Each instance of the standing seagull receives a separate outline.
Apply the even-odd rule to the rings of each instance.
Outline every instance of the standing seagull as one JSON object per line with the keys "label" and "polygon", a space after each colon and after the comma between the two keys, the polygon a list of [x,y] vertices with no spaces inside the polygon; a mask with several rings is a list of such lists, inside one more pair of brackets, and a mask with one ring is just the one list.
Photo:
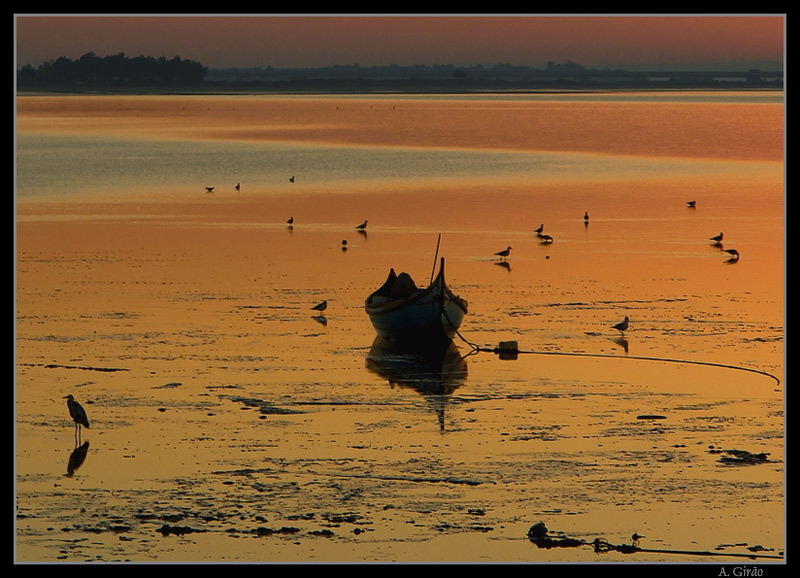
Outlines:
{"label": "standing seagull", "polygon": [[67,404],[70,415],[76,425],[76,433],[79,429],[81,425],[89,429],[89,422],[85,411],[81,405],[75,400],[72,394],[63,397],[67,400]]}
{"label": "standing seagull", "polygon": [[696,206],[696,201],[688,201],[687,204],[689,208],[695,208]]}
{"label": "standing seagull", "polygon": [[588,210],[584,215],[584,221],[588,222],[589,220]]}
{"label": "standing seagull", "polygon": [[213,191],[215,187],[211,186],[206,186],[208,187],[205,187],[207,192],[211,192]]}
{"label": "standing seagull", "polygon": [[240,183],[237,183],[235,187],[235,188],[238,192],[240,189]]}
{"label": "standing seagull", "polygon": [[363,223],[355,227],[357,229],[362,230],[366,229],[368,221],[366,219]]}
{"label": "standing seagull", "polygon": [[328,301],[324,300],[323,301],[313,307],[312,306],[312,310],[321,312],[326,310],[327,306],[327,302]]}
{"label": "standing seagull", "polygon": [[535,232],[539,235],[543,232],[543,228],[544,226],[542,223],[536,230],[535,228]]}
{"label": "standing seagull", "polygon": [[623,333],[628,329],[629,324],[629,320],[628,316],[626,316],[623,321],[613,326],[613,328],[618,330]]}
{"label": "standing seagull", "polygon": [[509,246],[506,249],[495,253],[495,255],[500,256],[504,261],[508,255],[509,255],[512,248],[513,247]]}
{"label": "standing seagull", "polygon": [[295,178],[296,177],[292,176],[289,178],[289,182],[293,182],[292,183],[294,182]]}
{"label": "standing seagull", "polygon": [[721,232],[720,234],[709,239],[712,241],[713,241],[718,244],[723,240],[723,233]]}

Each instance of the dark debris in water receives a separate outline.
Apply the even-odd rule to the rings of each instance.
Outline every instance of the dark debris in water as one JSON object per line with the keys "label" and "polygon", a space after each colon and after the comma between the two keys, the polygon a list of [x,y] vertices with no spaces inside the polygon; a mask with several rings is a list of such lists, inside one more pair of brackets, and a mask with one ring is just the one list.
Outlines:
{"label": "dark debris in water", "polygon": [[767,463],[771,463],[768,457],[770,454],[766,452],[758,453],[754,454],[745,450],[739,450],[735,449],[729,450],[711,449],[709,453],[716,454],[724,454],[717,460],[721,463],[729,465],[753,465]]}
{"label": "dark debris in water", "polygon": [[192,528],[188,526],[172,526],[168,524],[164,524],[162,527],[157,530],[162,536],[166,537],[172,534],[180,536],[193,533],[205,532],[205,530],[200,530]]}
{"label": "dark debris in water", "polygon": [[746,548],[752,553],[748,554],[743,553],[739,554],[735,553],[722,554],[718,552],[686,550],[654,549],[640,547],[639,541],[644,536],[638,536],[635,532],[631,537],[631,543],[613,544],[604,538],[599,537],[590,541],[559,535],[552,535],[543,522],[538,522],[529,528],[527,535],[529,540],[540,549],[590,547],[598,554],[617,552],[623,554],[633,554],[639,552],[702,556],[719,556],[723,555],[753,559],[760,558],[769,558],[782,559],[782,555],[760,555],[759,552],[768,552],[773,550],[759,545]]}
{"label": "dark debris in water", "polygon": [[301,411],[277,407],[269,402],[260,399],[240,396],[224,396],[236,403],[240,403],[247,407],[258,408],[261,414],[288,415],[304,413]]}

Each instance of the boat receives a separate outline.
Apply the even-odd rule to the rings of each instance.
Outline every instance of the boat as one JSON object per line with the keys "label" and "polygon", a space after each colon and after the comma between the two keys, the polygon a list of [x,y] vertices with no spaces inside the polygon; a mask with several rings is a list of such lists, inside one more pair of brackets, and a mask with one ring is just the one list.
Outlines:
{"label": "boat", "polygon": [[426,289],[419,289],[407,273],[396,274],[392,267],[386,280],[381,287],[369,295],[365,301],[365,309],[378,336],[399,345],[424,345],[430,343],[445,343],[452,340],[467,312],[468,305],[466,301],[453,293],[446,284],[444,276],[444,258],[440,259],[439,273]]}

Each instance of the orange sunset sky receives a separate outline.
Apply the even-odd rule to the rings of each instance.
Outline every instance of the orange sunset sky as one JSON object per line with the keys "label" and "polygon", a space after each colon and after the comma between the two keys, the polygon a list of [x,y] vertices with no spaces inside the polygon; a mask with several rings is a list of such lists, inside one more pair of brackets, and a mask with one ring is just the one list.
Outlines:
{"label": "orange sunset sky", "polygon": [[34,65],[63,56],[74,59],[91,51],[100,56],[123,53],[128,56],[178,57],[195,60],[210,68],[239,67],[301,67],[340,65],[489,64],[506,63],[544,68],[548,61],[563,62],[570,60],[589,67],[647,66],[653,69],[673,70],[708,64],[719,70],[753,62],[783,62],[785,51],[785,15],[636,16],[468,15],[307,16],[303,15],[115,16],[47,16],[16,14],[16,66]]}

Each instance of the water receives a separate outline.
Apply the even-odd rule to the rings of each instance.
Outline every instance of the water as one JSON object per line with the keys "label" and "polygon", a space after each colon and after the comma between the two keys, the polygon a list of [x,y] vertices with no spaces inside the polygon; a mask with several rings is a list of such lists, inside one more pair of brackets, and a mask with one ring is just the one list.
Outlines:
{"label": "water", "polygon": [[[784,541],[783,401],[784,267],[782,98],[774,93],[655,94],[451,97],[20,97],[17,141],[17,556],[19,560],[252,561],[743,561],[746,554],[780,557]],[[463,359],[437,367],[379,350],[362,302],[394,266],[424,284],[431,272],[439,233],[450,286],[471,304],[461,331],[471,342],[488,346],[515,339],[526,352],[511,362],[455,344]],[[653,552],[595,554],[591,547],[541,549],[525,538],[529,527],[540,520],[556,535],[624,544],[635,530]],[[68,460],[76,445],[63,398],[70,392],[86,407],[92,427],[81,434],[89,446],[84,462],[67,477]],[[740,465],[720,461],[730,449],[770,454],[764,463]],[[743,256],[734,264],[708,238],[720,232]],[[556,242],[542,246],[532,231],[542,222]],[[512,245],[507,266],[498,267],[493,253]],[[624,336],[610,328],[627,314],[632,322]],[[309,309],[323,298],[330,303],[323,319]],[[191,528],[190,534],[168,534],[169,527]],[[353,228],[368,217],[365,236]]]}

